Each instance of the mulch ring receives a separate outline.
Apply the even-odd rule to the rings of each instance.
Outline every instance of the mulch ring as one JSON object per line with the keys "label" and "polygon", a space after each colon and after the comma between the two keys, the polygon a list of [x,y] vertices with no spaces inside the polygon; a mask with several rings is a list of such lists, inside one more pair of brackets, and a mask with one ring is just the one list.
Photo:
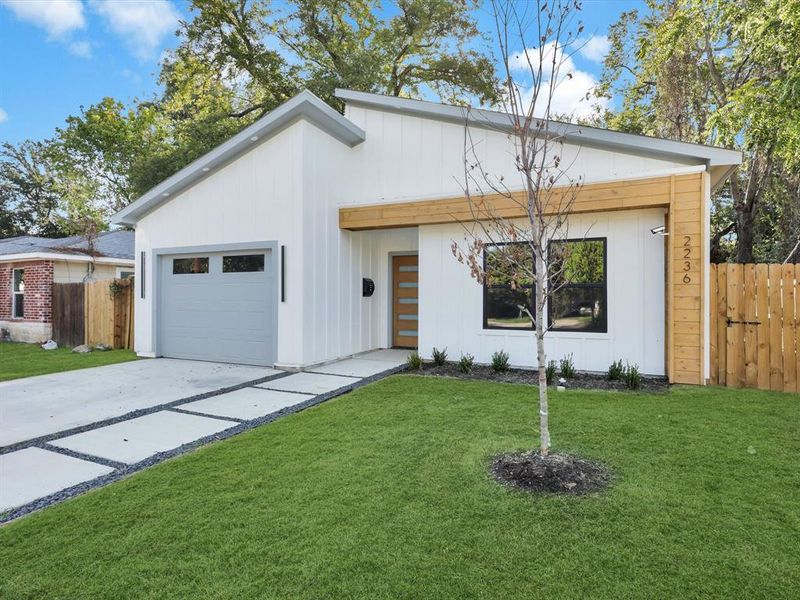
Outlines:
{"label": "mulch ring", "polygon": [[[538,385],[538,371],[527,369],[510,369],[504,372],[496,372],[488,365],[474,365],[469,373],[462,373],[458,368],[457,363],[449,362],[441,366],[437,366],[430,362],[426,362],[420,370],[408,370],[404,372],[416,375],[450,377],[465,379],[480,380],[533,385]],[[572,378],[567,380],[565,385],[566,389],[585,389],[630,391],[622,381],[608,381],[606,374],[579,372]],[[665,377],[643,377],[641,388],[636,391],[653,392],[664,392],[669,390],[669,384]]]}
{"label": "mulch ring", "polygon": [[524,491],[559,494],[582,495],[601,491],[608,487],[612,481],[611,473],[607,468],[599,464],[576,456],[565,454],[553,454],[543,457],[537,453],[515,453],[496,456],[491,462],[490,471],[493,477],[501,483]]}

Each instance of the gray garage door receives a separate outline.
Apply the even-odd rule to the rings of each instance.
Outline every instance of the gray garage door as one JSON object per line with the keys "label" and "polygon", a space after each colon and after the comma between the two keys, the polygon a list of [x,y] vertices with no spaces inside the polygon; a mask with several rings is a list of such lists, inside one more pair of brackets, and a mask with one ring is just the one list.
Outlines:
{"label": "gray garage door", "polygon": [[159,354],[170,357],[271,366],[274,362],[276,326],[275,317],[274,261],[270,251],[266,249],[241,252],[199,253],[161,256],[159,340]]}

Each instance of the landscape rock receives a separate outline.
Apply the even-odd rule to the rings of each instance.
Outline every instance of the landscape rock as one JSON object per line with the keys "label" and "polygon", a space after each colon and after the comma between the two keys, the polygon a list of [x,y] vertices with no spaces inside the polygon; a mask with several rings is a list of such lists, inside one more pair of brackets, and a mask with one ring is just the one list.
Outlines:
{"label": "landscape rock", "polygon": [[41,348],[45,350],[53,350],[58,348],[58,344],[54,341],[52,340],[48,340],[48,341],[41,345]]}
{"label": "landscape rock", "polygon": [[112,349],[109,345],[102,343],[95,345],[94,350],[99,351],[108,351]]}
{"label": "landscape rock", "polygon": [[78,346],[77,346],[72,349],[72,352],[77,353],[88,353],[92,351],[92,349],[89,345],[83,344]]}

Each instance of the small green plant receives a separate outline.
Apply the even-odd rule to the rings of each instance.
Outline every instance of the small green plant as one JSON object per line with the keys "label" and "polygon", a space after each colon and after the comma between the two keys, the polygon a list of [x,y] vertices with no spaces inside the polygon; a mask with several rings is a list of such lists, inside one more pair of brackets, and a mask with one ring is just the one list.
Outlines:
{"label": "small green plant", "polygon": [[607,377],[609,381],[617,381],[621,380],[625,372],[625,368],[623,364],[621,358],[620,360],[612,362],[608,370],[608,375]]}
{"label": "small green plant", "polygon": [[557,370],[556,360],[550,360],[547,364],[545,372],[546,374],[546,379],[547,385],[551,385],[554,383]]}
{"label": "small green plant", "polygon": [[470,354],[465,354],[467,355],[462,355],[458,363],[458,367],[461,372],[465,374],[470,373],[473,367],[474,361],[474,357]]}
{"label": "small green plant", "polygon": [[564,357],[560,360],[560,375],[565,378],[568,379],[574,378],[576,371],[573,359],[573,355],[569,354]]}
{"label": "small green plant", "polygon": [[432,353],[432,357],[433,363],[437,366],[442,366],[445,364],[447,357],[447,349],[439,350],[434,346]]}
{"label": "small green plant", "polygon": [[408,355],[407,363],[408,367],[412,370],[420,370],[422,366],[422,359],[418,352],[415,351]]}
{"label": "small green plant", "polygon": [[509,354],[502,350],[492,353],[491,363],[492,369],[496,372],[506,372],[509,368]]}
{"label": "small green plant", "polygon": [[633,390],[637,390],[641,388],[642,382],[642,377],[637,364],[632,365],[628,364],[625,369],[622,378],[627,388]]}

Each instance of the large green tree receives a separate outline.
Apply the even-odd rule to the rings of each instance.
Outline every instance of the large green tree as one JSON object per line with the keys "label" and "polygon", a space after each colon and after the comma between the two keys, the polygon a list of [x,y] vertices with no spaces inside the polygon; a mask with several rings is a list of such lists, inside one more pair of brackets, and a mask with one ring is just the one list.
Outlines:
{"label": "large green tree", "polygon": [[[418,97],[430,89],[443,100],[453,102],[476,96],[481,102],[497,101],[499,87],[492,58],[480,48],[482,40],[472,11],[479,5],[476,0],[398,0],[385,7],[377,0],[297,0],[295,9],[279,24],[278,33],[283,43],[301,59],[302,73],[312,89],[334,104],[333,92],[336,86],[396,96]],[[382,11],[390,7],[394,14],[381,18]]]}
{"label": "large green tree", "polygon": [[0,147],[0,238],[28,234],[48,236],[57,236],[63,233],[62,223],[58,218],[58,210],[60,199],[59,179],[54,164],[51,143],[46,141],[26,141],[16,145],[4,142]]}
{"label": "large green tree", "polygon": [[736,262],[754,262],[755,256],[765,200],[779,204],[785,190],[780,184],[783,173],[796,167],[800,150],[800,45],[798,39],[800,24],[800,3],[781,0],[647,0],[648,10],[626,12],[610,30],[611,50],[607,56],[599,93],[622,95],[622,109],[608,116],[608,123],[616,128],[687,141],[741,148],[746,159],[716,200],[712,252],[717,260],[726,258],[725,240],[734,235]]}
{"label": "large green tree", "polygon": [[[401,0],[383,5],[377,0],[293,0],[274,8],[269,0],[192,0],[190,18],[181,23],[178,46],[163,59],[159,79],[161,90],[156,96],[126,104],[108,97],[68,118],[65,126],[57,130],[53,140],[39,147],[35,141],[7,149],[0,170],[0,235],[28,232],[47,234],[82,228],[85,222],[103,219],[305,88],[337,107],[341,107],[333,92],[338,87],[413,97],[434,94],[449,102],[475,98],[484,101],[496,100],[498,87],[491,59],[481,50],[482,41],[472,12],[478,0]],[[47,146],[48,162],[38,159]]]}

